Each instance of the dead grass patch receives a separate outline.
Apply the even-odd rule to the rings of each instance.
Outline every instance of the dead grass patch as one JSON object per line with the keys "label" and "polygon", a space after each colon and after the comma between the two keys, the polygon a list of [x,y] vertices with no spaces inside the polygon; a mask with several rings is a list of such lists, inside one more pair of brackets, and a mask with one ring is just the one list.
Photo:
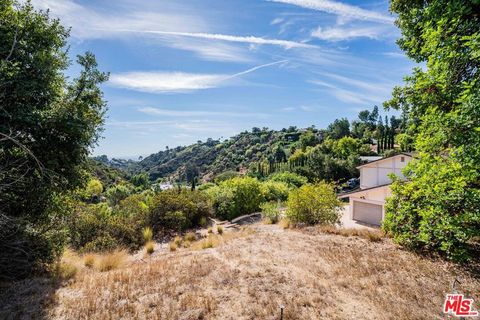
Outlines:
{"label": "dead grass patch", "polygon": [[319,226],[317,227],[319,231],[324,233],[331,234],[340,235],[345,237],[349,237],[354,236],[366,239],[372,242],[378,242],[385,238],[385,234],[380,230],[359,229],[345,228],[338,228],[334,226],[325,225],[323,226]]}
{"label": "dead grass patch", "polygon": [[127,257],[127,252],[123,250],[119,250],[108,253],[102,255],[98,255],[96,260],[96,269],[101,272],[111,271],[112,270],[117,269],[125,265]]}

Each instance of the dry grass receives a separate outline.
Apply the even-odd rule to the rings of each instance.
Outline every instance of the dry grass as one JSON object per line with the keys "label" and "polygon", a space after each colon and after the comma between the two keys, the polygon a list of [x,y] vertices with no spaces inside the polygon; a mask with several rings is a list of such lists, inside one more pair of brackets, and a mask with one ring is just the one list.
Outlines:
{"label": "dry grass", "polygon": [[385,238],[385,234],[380,230],[360,229],[338,228],[334,226],[324,225],[326,226],[320,226],[316,227],[319,231],[323,233],[340,235],[345,237],[349,237],[354,236],[366,239],[372,242],[378,242]]}
{"label": "dry grass", "polygon": [[191,232],[187,232],[189,233],[186,233],[184,237],[184,241],[187,241],[192,242],[197,240],[197,238],[195,234],[196,233]]}
{"label": "dry grass", "polygon": [[292,227],[292,225],[291,221],[287,218],[284,218],[279,221],[279,226],[284,229],[288,229]]}
{"label": "dry grass", "polygon": [[155,250],[155,243],[152,241],[148,241],[145,245],[145,252],[149,255],[153,254]]}
{"label": "dry grass", "polygon": [[[479,297],[480,280],[457,266],[440,261],[429,260],[399,249],[387,239],[375,243],[356,235],[349,237],[323,231],[284,230],[276,225],[257,224],[255,233],[249,229],[209,236],[220,241],[217,246],[208,250],[195,250],[201,241],[193,242],[191,249],[157,256],[149,262],[132,263],[127,267],[105,273],[95,272],[78,273],[75,280],[58,289],[48,314],[48,318],[61,319],[279,319],[280,306],[285,305],[284,319],[443,319],[442,308],[445,294],[451,291],[451,285],[455,277],[460,281],[457,290],[478,302]],[[25,300],[25,292],[16,287]]]}
{"label": "dry grass", "polygon": [[111,271],[112,270],[117,269],[125,265],[127,259],[127,255],[126,251],[122,250],[117,250],[119,251],[115,251],[103,255],[99,255],[96,260],[97,260],[96,265],[96,269],[101,272]]}
{"label": "dry grass", "polygon": [[222,226],[217,226],[217,233],[221,235],[222,235],[224,231]]}
{"label": "dry grass", "polygon": [[169,245],[169,250],[172,252],[176,251],[178,247],[176,243],[174,242],[170,242]]}
{"label": "dry grass", "polygon": [[85,267],[89,268],[93,268],[93,267],[95,263],[95,258],[96,258],[94,254],[88,253],[89,254],[85,254],[83,258],[84,264]]}
{"label": "dry grass", "polygon": [[148,227],[145,227],[142,231],[142,233],[145,243],[151,242],[153,238],[153,232],[152,228]]}

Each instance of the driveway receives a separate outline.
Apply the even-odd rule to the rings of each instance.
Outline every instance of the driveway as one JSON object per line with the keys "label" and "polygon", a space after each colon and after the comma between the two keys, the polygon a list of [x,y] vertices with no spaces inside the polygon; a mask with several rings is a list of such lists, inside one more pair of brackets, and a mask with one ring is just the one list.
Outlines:
{"label": "driveway", "polygon": [[380,229],[378,228],[380,227],[367,224],[351,219],[350,208],[349,204],[345,204],[341,210],[341,217],[340,221],[341,223],[341,227],[347,229],[362,229],[375,230]]}

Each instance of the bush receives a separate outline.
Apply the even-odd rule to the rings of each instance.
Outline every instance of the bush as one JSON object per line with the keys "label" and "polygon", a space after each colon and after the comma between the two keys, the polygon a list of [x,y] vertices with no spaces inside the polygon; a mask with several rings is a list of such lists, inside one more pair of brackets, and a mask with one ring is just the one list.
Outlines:
{"label": "bush", "polygon": [[215,183],[209,183],[211,182],[202,184],[199,186],[197,188],[198,191],[204,191],[209,189],[217,185],[213,184]]}
{"label": "bush", "polygon": [[142,230],[142,232],[143,238],[146,244],[152,240],[153,236],[153,230],[149,227],[147,227]]}
{"label": "bush", "polygon": [[144,216],[135,216],[131,217],[122,215],[108,207],[105,203],[98,204],[78,206],[75,212],[70,218],[68,222],[68,226],[70,234],[70,244],[75,249],[90,252],[108,251],[116,248],[120,246],[135,249],[139,248],[144,242],[142,238],[142,229],[145,224]]}
{"label": "bush", "polygon": [[222,226],[217,226],[217,233],[221,235],[222,235],[224,231]]}
{"label": "bush", "polygon": [[276,223],[279,221],[280,215],[280,204],[277,202],[268,202],[263,204],[262,203],[261,208],[263,217],[267,218],[272,223]]}
{"label": "bush", "polygon": [[294,223],[304,223],[309,225],[320,224],[334,224],[339,222],[339,210],[341,207],[341,203],[337,198],[333,184],[322,182],[314,185],[307,184],[297,189],[292,191],[287,202],[287,207],[286,216]]}
{"label": "bush", "polygon": [[249,177],[237,177],[223,182],[217,187],[209,189],[208,192],[211,198],[213,207],[217,216],[221,218],[230,220],[242,215],[252,213],[258,210],[260,205],[264,200],[261,191],[261,184],[257,179]]}
{"label": "bush", "polygon": [[304,177],[300,175],[290,172],[283,172],[281,173],[276,173],[270,176],[268,180],[273,181],[282,182],[286,184],[291,188],[297,187],[297,188],[307,183],[307,178]]}
{"label": "bush", "polygon": [[104,272],[112,270],[119,268],[125,263],[127,256],[126,252],[124,251],[116,251],[109,253],[99,257],[97,267],[99,271]]}
{"label": "bush", "polygon": [[122,200],[126,198],[132,193],[132,189],[130,186],[122,184],[121,184],[110,187],[105,194],[110,204],[110,205],[115,206],[119,204],[121,200]]}
{"label": "bush", "polygon": [[262,195],[266,201],[275,201],[279,200],[282,201],[286,201],[288,197],[289,192],[289,188],[287,184],[283,182],[271,181],[266,181],[261,184],[261,187]]}
{"label": "bush", "polygon": [[226,171],[216,175],[214,180],[216,183],[220,183],[224,181],[232,179],[239,176],[239,173],[235,171]]}
{"label": "bush", "polygon": [[154,242],[152,241],[148,241],[145,245],[146,253],[150,255],[153,254],[154,250]]}
{"label": "bush", "polygon": [[148,215],[148,221],[155,231],[167,229],[181,231],[197,226],[205,219],[211,216],[211,207],[207,195],[202,192],[185,190],[167,190],[156,195],[152,201],[152,207]]}

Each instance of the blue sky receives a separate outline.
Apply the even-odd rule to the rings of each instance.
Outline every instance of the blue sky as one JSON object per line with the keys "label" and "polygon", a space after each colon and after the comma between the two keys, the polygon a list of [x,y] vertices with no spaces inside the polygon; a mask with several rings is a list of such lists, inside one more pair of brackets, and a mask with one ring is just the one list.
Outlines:
{"label": "blue sky", "polygon": [[[337,118],[344,117],[355,119],[359,111],[377,105],[389,98],[392,87],[401,83],[403,76],[409,73],[414,64],[402,54],[395,43],[399,33],[388,10],[388,1],[276,0],[185,0],[139,1],[127,0],[105,1],[73,0],[33,0],[34,5],[39,8],[49,8],[52,15],[61,19],[64,25],[71,26],[70,53],[72,58],[88,50],[96,55],[100,68],[111,73],[110,81],[102,86],[109,108],[102,140],[93,151],[94,155],[106,154],[110,157],[133,157],[148,155],[170,146],[185,145],[208,138],[226,138],[255,126],[277,129],[290,126],[306,127],[312,125],[321,129]],[[68,74],[73,75],[79,70],[73,66]]]}

